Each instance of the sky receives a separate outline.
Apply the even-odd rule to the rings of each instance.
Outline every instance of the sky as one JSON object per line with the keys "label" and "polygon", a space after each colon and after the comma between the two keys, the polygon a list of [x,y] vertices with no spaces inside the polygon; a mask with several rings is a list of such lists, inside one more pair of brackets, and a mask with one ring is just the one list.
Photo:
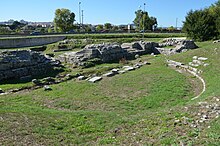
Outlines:
{"label": "sky", "polygon": [[49,22],[53,21],[54,15],[55,10],[59,8],[66,8],[70,10],[75,13],[76,17],[76,22],[79,22],[79,2],[81,2],[81,9],[84,10],[84,23],[93,24],[98,24],[111,23],[115,25],[126,24],[131,24],[135,17],[135,11],[139,9],[139,8],[144,9],[144,3],[146,3],[145,9],[149,14],[149,15],[157,18],[158,24],[159,27],[163,27],[176,26],[176,20],[177,20],[178,27],[182,27],[182,21],[184,21],[187,14],[191,9],[194,10],[204,8],[209,6],[218,0],[2,0],[0,7],[0,21],[6,21],[10,19],[19,20],[23,19],[27,21],[42,22]]}

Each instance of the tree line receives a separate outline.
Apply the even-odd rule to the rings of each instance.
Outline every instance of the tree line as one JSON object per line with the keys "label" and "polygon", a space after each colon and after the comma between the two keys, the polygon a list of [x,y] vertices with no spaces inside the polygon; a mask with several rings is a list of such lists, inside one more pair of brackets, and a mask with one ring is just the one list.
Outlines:
{"label": "tree line", "polygon": [[[72,29],[79,29],[81,28],[76,28],[80,26],[74,25],[75,18],[75,14],[69,10],[67,9],[57,9],[55,13],[54,23],[56,32],[67,32],[71,30]],[[135,21],[133,21],[136,27],[136,31],[140,31],[147,30],[151,31],[155,29],[157,26],[157,19],[154,17],[150,17],[147,11],[138,10],[135,12],[136,16],[134,20]],[[120,27],[112,25],[111,23],[106,23],[103,25],[97,25],[96,31],[106,30],[110,30],[115,31],[120,30]],[[89,27],[87,25],[83,25],[83,29],[86,31],[91,31]]]}

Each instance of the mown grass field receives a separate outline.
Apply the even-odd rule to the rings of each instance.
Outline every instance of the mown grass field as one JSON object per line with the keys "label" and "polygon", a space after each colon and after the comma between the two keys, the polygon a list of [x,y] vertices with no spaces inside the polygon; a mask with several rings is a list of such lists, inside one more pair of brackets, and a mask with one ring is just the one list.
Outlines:
{"label": "mown grass field", "polygon": [[[43,35],[38,35],[34,36],[30,35],[24,36],[17,36],[13,37],[13,35],[6,37],[0,37],[0,39],[12,39],[27,38],[40,37],[57,36],[66,36],[67,38],[82,39],[90,38],[91,39],[107,39],[124,38],[143,38],[143,33],[96,33],[92,34],[61,34]],[[160,38],[177,37],[183,37],[187,36],[183,33],[144,33],[144,38]]]}
{"label": "mown grass field", "polygon": [[[183,144],[190,145],[219,145],[220,132],[219,125],[220,118],[216,119],[207,124],[201,129],[191,128],[186,125],[175,125],[175,119],[180,118],[184,116],[193,117],[189,112],[184,111],[185,106],[193,106],[200,101],[208,100],[215,96],[220,98],[220,78],[219,74],[220,70],[220,60],[219,56],[220,52],[219,44],[213,44],[209,42],[198,43],[200,48],[169,57],[171,59],[186,63],[190,62],[195,55],[209,58],[207,62],[211,64],[207,67],[202,67],[203,72],[202,77],[206,80],[207,86],[207,90],[198,100],[190,101],[197,94],[193,91],[198,86],[191,80],[196,80],[192,76],[181,74],[170,68],[166,64],[166,59],[163,55],[156,57],[147,55],[142,57],[141,60],[151,62],[151,65],[145,66],[137,70],[110,78],[105,78],[100,82],[93,84],[83,81],[72,80],[51,86],[53,90],[46,92],[41,89],[32,91],[0,96],[0,145],[179,145]],[[118,66],[118,64],[105,64],[92,68],[96,70],[106,66]],[[207,128],[210,124],[211,128]]]}

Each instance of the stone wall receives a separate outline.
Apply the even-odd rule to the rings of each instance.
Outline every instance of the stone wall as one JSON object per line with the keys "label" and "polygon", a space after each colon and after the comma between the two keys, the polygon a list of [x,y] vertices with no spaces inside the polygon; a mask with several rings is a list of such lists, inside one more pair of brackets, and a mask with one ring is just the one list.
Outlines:
{"label": "stone wall", "polygon": [[52,65],[51,65],[53,61],[51,59],[47,58],[42,54],[37,52],[31,51],[23,50],[21,51],[8,51],[0,52],[0,81],[3,80],[12,79],[16,79],[28,77],[30,78],[36,76],[43,75],[47,73],[52,70]]}
{"label": "stone wall", "polygon": [[28,37],[12,38],[1,38],[0,41],[0,49],[11,48],[15,48],[28,47],[44,45],[60,41],[65,39],[67,37],[63,36],[44,36],[40,37]]}

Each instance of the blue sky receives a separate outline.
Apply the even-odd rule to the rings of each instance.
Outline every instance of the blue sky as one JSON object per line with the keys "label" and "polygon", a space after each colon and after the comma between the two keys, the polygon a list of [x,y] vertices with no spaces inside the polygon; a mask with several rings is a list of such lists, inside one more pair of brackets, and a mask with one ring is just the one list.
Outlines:
{"label": "blue sky", "polygon": [[80,21],[78,16],[79,12],[79,7],[78,3],[81,1],[81,7],[84,11],[84,22],[92,24],[102,24],[108,22],[114,24],[127,24],[131,23],[135,17],[134,11],[135,12],[141,4],[143,10],[143,4],[146,3],[146,11],[148,11],[150,15],[156,17],[158,20],[158,26],[176,26],[176,18],[178,18],[178,26],[181,26],[188,11],[192,9],[200,9],[209,6],[218,0],[1,0],[0,9],[0,21],[5,21],[10,19],[19,20],[23,19],[30,21],[53,21],[54,13],[57,8],[68,8],[76,14],[76,22]]}

